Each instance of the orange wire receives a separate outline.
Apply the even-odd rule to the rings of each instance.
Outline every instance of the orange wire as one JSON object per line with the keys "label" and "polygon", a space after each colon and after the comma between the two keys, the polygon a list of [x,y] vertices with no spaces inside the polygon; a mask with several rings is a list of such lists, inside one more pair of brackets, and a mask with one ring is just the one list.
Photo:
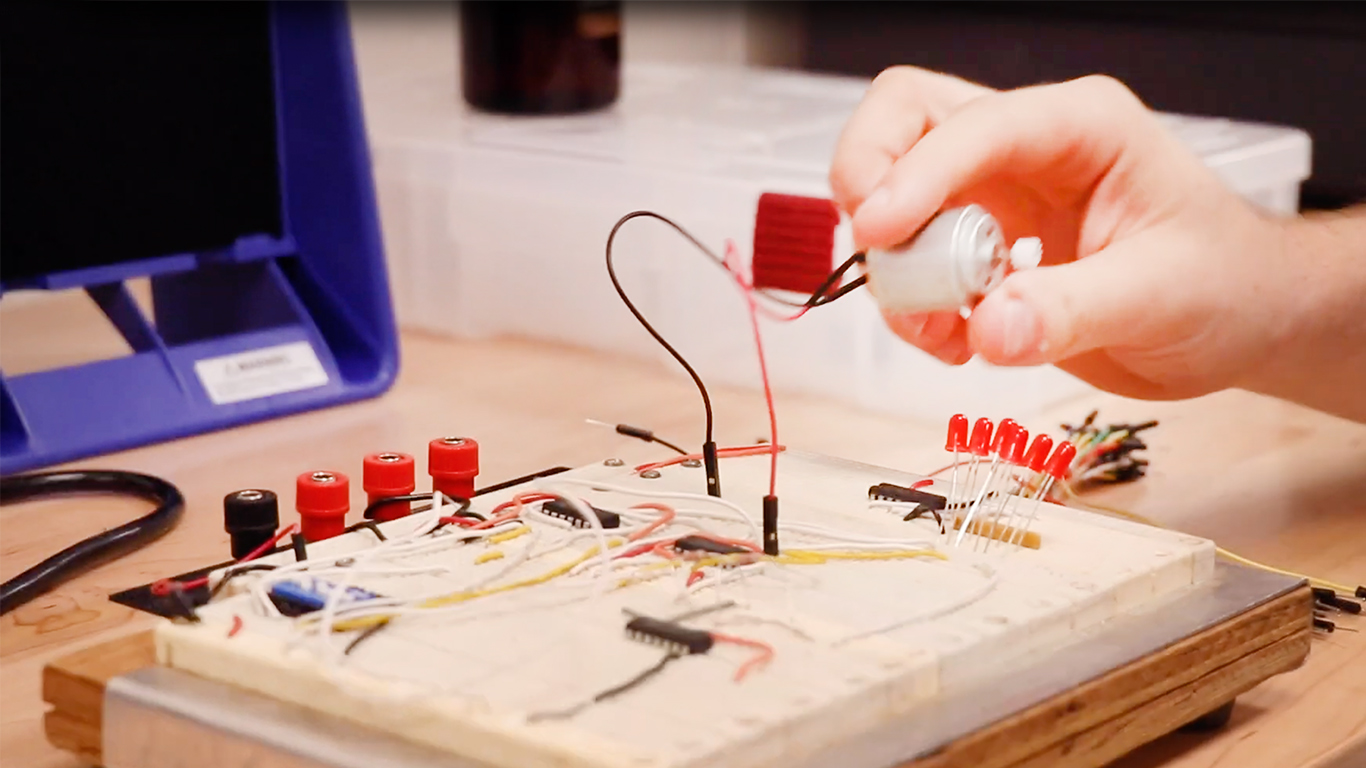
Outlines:
{"label": "orange wire", "polygon": [[738,668],[734,678],[736,682],[742,681],[749,672],[767,665],[772,659],[775,652],[771,645],[764,642],[726,634],[712,633],[712,637],[715,642],[723,642],[753,648],[760,652]]}
{"label": "orange wire", "polygon": [[[470,530],[480,530],[492,527],[519,517],[525,504],[554,499],[555,495],[536,492],[525,492],[515,495],[511,500],[498,504],[492,511],[490,518],[482,522],[477,522],[473,525],[468,526]],[[510,508],[510,512],[504,512]]]}
{"label": "orange wire", "polygon": [[[718,458],[729,458],[762,455],[773,452],[773,448],[768,445],[755,445],[751,446],[740,446],[721,448],[717,450]],[[688,461],[701,461],[703,457],[701,453],[675,456],[665,460],[643,464],[633,468],[637,473],[653,469],[658,469],[679,464]],[[786,451],[786,446],[777,446],[777,452]]]}
{"label": "orange wire", "polygon": [[494,507],[490,516],[498,516],[506,510],[515,507],[519,515],[522,507],[525,503],[548,500],[556,498],[551,494],[536,492],[524,492],[515,495],[511,500],[503,502]]}
{"label": "orange wire", "polygon": [[637,541],[672,522],[676,516],[676,511],[668,505],[657,503],[643,503],[632,506],[632,509],[651,509],[662,512],[660,516],[644,528],[628,536],[628,541]]}

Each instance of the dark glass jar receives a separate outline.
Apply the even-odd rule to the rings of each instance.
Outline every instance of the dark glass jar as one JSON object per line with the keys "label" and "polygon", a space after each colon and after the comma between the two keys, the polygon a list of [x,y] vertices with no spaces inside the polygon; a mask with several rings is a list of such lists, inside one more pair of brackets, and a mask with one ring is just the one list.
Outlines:
{"label": "dark glass jar", "polygon": [[589,111],[610,106],[617,98],[620,87],[620,2],[591,2],[560,0],[545,2],[501,2],[494,0],[464,0],[461,4],[462,48],[462,84],[464,99],[475,108],[492,112],[526,114],[559,114]]}

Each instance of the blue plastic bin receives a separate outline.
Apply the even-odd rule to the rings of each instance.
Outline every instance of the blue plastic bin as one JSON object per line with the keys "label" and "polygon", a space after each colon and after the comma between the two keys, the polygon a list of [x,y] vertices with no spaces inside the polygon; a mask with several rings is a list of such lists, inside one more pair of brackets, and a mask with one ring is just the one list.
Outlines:
{"label": "blue plastic bin", "polygon": [[[333,3],[10,4],[3,14],[4,119],[0,295],[19,289],[85,289],[132,348],[131,356],[0,378],[0,471],[4,474],[378,395],[392,385],[398,366],[397,343],[345,6]],[[123,281],[150,276],[154,311],[148,319],[133,300]]]}

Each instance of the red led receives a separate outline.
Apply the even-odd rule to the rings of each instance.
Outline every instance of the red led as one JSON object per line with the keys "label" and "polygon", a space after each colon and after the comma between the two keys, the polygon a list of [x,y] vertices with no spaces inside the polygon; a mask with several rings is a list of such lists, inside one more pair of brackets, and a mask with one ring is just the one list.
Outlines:
{"label": "red led", "polygon": [[1025,466],[1025,459],[1026,447],[1029,435],[1028,430],[1022,428],[1018,428],[1013,435],[1008,449],[1006,458],[1012,464],[1016,466]]}
{"label": "red led", "polygon": [[1000,455],[1004,455],[1003,451],[1008,451],[1011,438],[1019,426],[1013,419],[1007,418],[1001,421],[997,427],[995,434],[991,441],[990,452]]}
{"label": "red led", "polygon": [[949,452],[964,452],[968,450],[968,439],[969,425],[967,417],[962,414],[955,414],[949,421],[947,437],[945,450]]}
{"label": "red led", "polygon": [[1070,472],[1070,466],[1076,455],[1076,447],[1069,442],[1065,441],[1059,444],[1048,461],[1046,472],[1056,480],[1061,480],[1067,477]]}
{"label": "red led", "polygon": [[[367,455],[363,461],[363,487],[367,495],[367,504],[373,505],[381,499],[412,494],[416,487],[414,457],[392,451]],[[410,502],[395,502],[381,506],[374,510],[373,518],[378,521],[386,521],[400,518],[410,514]]]}
{"label": "red led", "polygon": [[447,437],[434,440],[429,443],[429,473],[433,480],[433,490],[457,498],[470,499],[474,492],[474,480],[479,472],[479,455],[478,444],[474,439],[459,437]]}
{"label": "red led", "polygon": [[349,509],[349,480],[345,474],[329,471],[312,471],[299,475],[296,482],[296,508],[300,516],[300,526],[303,537],[310,542],[320,541],[342,534],[345,527],[345,517]]}
{"label": "red led", "polygon": [[992,436],[993,424],[989,419],[982,417],[977,420],[972,430],[969,448],[970,452],[979,457],[984,457],[988,455]]}
{"label": "red led", "polygon": [[1025,455],[1025,462],[1029,469],[1035,472],[1043,471],[1053,446],[1053,440],[1046,434],[1038,434]]}

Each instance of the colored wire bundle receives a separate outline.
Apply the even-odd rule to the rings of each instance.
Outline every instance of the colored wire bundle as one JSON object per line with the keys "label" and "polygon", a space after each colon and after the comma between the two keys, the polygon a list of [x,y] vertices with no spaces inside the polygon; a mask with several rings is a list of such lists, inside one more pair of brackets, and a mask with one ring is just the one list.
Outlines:
{"label": "colored wire bundle", "polygon": [[1077,448],[1077,454],[1072,464],[1069,479],[1074,485],[1111,484],[1131,482],[1144,476],[1149,462],[1135,454],[1148,448],[1138,434],[1157,426],[1158,421],[1149,421],[1137,424],[1112,424],[1104,428],[1094,423],[1099,412],[1093,410],[1082,423],[1075,427],[1066,424],[1062,425],[1068,438]]}
{"label": "colored wire bundle", "polygon": [[[385,524],[386,537],[371,544],[297,562],[251,563],[257,552],[216,575],[215,596],[229,579],[246,582],[244,603],[233,603],[229,638],[263,618],[290,621],[294,632],[286,638],[287,648],[307,650],[339,684],[369,670],[387,632],[418,631],[410,624],[427,617],[441,626],[562,607],[647,581],[666,578],[681,599],[723,602],[726,585],[760,576],[784,579],[788,569],[850,561],[920,559],[930,563],[947,559],[931,541],[857,533],[794,520],[781,526],[793,543],[778,556],[763,555],[759,528],[751,515],[731,501],[706,495],[619,487],[588,479],[555,477],[482,509],[483,515],[466,510],[464,500],[437,499],[442,507],[410,516],[401,524]],[[570,718],[589,707],[639,689],[688,654],[671,651],[654,664],[584,698],[571,707],[532,715],[531,721]],[[734,659],[734,681],[746,682],[774,660],[777,648],[764,640],[702,629],[713,643],[753,650],[751,656]],[[996,581],[991,577],[969,591],[897,618],[899,625],[963,609],[986,596]],[[288,581],[320,596],[324,607],[287,620],[273,588]],[[387,579],[422,577],[428,582],[401,589],[386,589]],[[563,503],[552,512],[542,508],[549,501],[569,502],[587,524],[567,515]],[[479,566],[494,547],[501,551],[497,565]],[[603,492],[624,498],[610,508],[601,502]],[[388,696],[366,686],[355,695]],[[748,446],[746,451],[772,453],[772,446]],[[441,683],[408,681],[427,691]],[[393,695],[404,696],[411,686],[399,685]],[[351,599],[353,588],[365,596]],[[684,615],[694,618],[706,607]]]}
{"label": "colored wire bundle", "polygon": [[[279,615],[269,597],[271,586],[300,577],[377,576],[450,572],[444,567],[415,568],[403,565],[404,560],[479,541],[499,543],[526,535],[527,543],[497,573],[452,591],[448,588],[426,595],[410,595],[405,599],[382,598],[338,606],[331,613],[327,633],[365,629],[405,615],[439,611],[592,571],[601,579],[625,569],[646,576],[662,568],[664,573],[684,568],[695,572],[708,568],[730,568],[736,557],[714,556],[682,557],[671,549],[683,536],[703,537],[717,544],[738,546],[752,563],[757,557],[777,565],[818,565],[837,560],[872,560],[945,557],[933,549],[933,542],[849,534],[813,524],[792,523],[782,526],[788,533],[808,540],[776,557],[761,556],[756,523],[743,509],[726,500],[699,494],[621,490],[635,495],[668,499],[674,503],[640,502],[619,511],[621,526],[608,531],[599,524],[577,529],[540,511],[538,503],[554,498],[572,500],[587,521],[597,521],[597,512],[581,499],[556,493],[522,493],[494,507],[485,521],[458,517],[460,529],[455,536],[436,537],[442,523],[451,520],[439,510],[407,534],[388,539],[358,553],[274,566],[253,566],[225,571],[218,587],[228,578],[252,576],[256,603],[266,615]],[[597,541],[540,573],[505,580],[518,566],[574,547],[588,537]],[[540,548],[533,524],[571,528],[572,537],[547,549]],[[704,524],[711,519],[747,526],[753,539],[736,539],[706,531]],[[730,510],[725,513],[675,507],[677,501],[700,502]],[[616,492],[616,487],[583,480],[597,491]],[[579,481],[563,477],[555,483],[575,486]],[[629,578],[612,582],[618,588],[633,580]],[[342,557],[349,561],[344,568],[336,563]]]}

